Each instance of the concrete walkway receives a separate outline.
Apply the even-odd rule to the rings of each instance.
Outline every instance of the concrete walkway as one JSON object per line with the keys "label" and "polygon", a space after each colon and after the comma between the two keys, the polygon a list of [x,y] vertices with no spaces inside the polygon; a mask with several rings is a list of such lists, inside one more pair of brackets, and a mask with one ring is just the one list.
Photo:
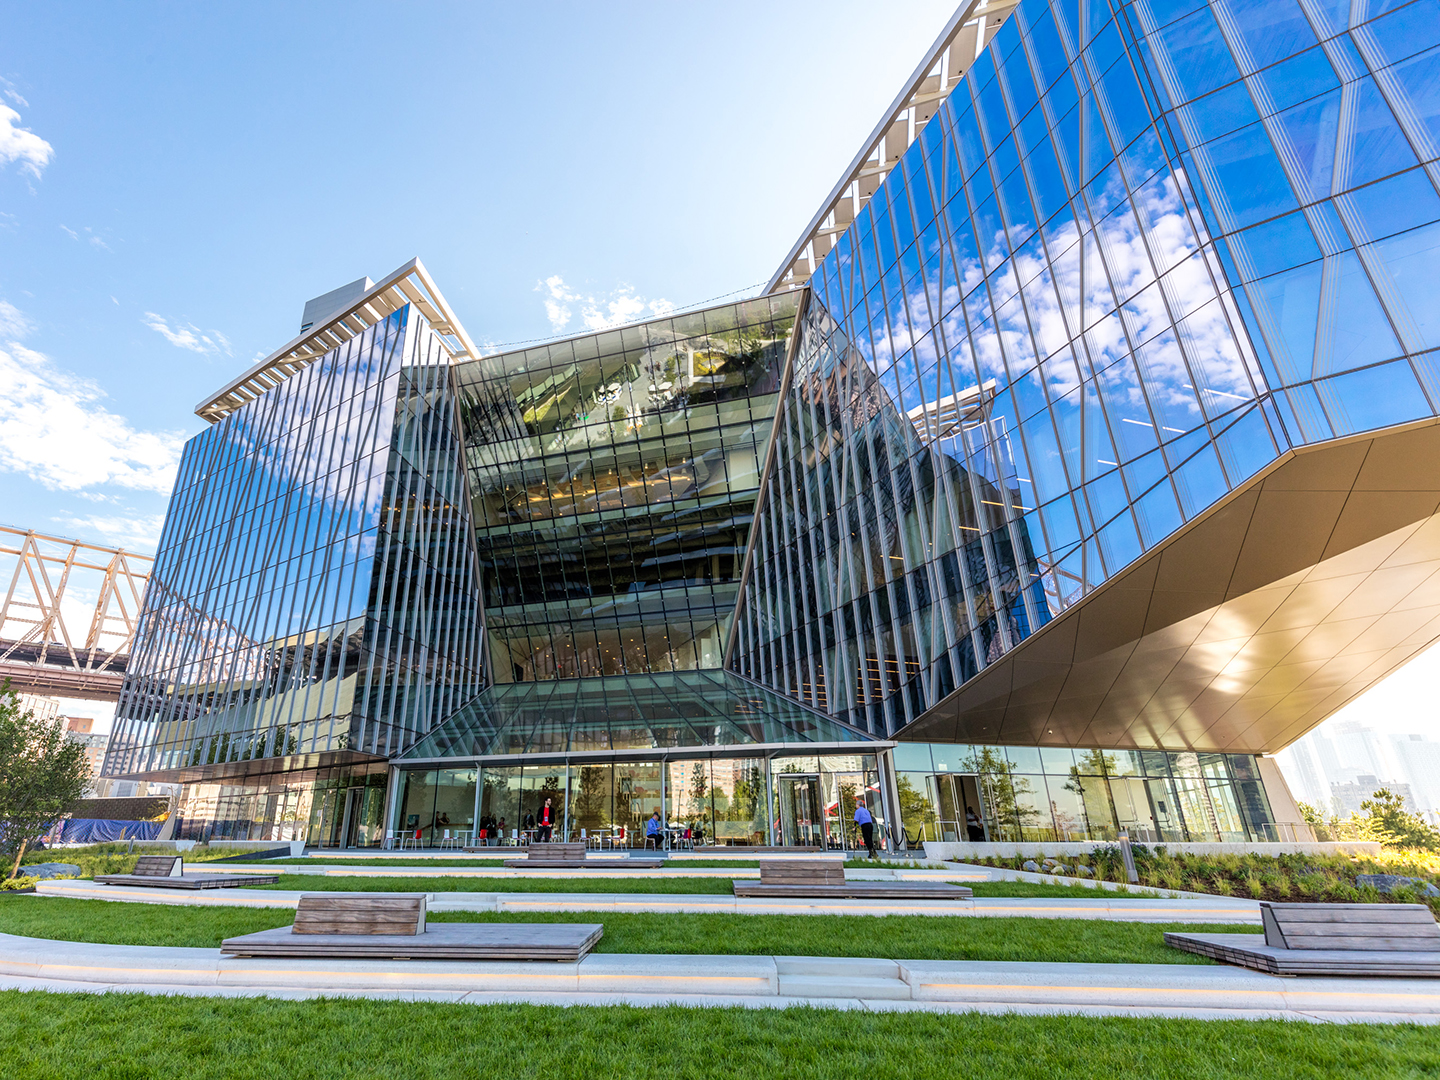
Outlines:
{"label": "concrete walkway", "polygon": [[1234,968],[1184,965],[1068,964],[841,959],[808,957],[594,954],[577,963],[483,963],[261,959],[222,959],[217,950],[83,944],[0,935],[0,988],[95,992],[118,991],[227,997],[258,996],[293,998],[341,996],[476,1003],[523,1002],[554,1005],[611,1004],[773,1007],[800,1004],[853,1009],[1011,1012],[1059,1014],[1172,1016],[1214,1019],[1281,1018],[1312,1021],[1440,1023],[1440,984],[1435,980],[1283,979]]}
{"label": "concrete walkway", "polygon": [[[213,868],[216,872],[379,877],[460,877],[481,879],[550,878],[564,879],[697,877],[731,879],[758,879],[758,867],[687,867],[684,856],[670,856],[663,868],[624,870],[624,856],[588,856],[589,860],[597,865],[588,869],[539,869],[453,866],[434,856],[417,860],[417,865],[400,867],[317,861],[315,865],[235,864]],[[1108,891],[1175,898],[1210,899],[1212,894],[1134,886],[1121,883],[960,863],[932,864],[926,867],[913,866],[846,868],[847,880],[870,880],[941,881],[961,883],[986,882],[1019,882],[1060,885],[1082,891]],[[187,872],[207,872],[206,863],[186,864]]]}
{"label": "concrete walkway", "polygon": [[[1186,899],[1091,896],[1056,898],[976,898],[972,900],[913,901],[846,899],[774,899],[742,898],[723,894],[505,892],[436,892],[427,894],[429,911],[596,912],[777,914],[977,916],[1099,919],[1113,921],[1151,923],[1158,922],[1260,924],[1259,905],[1253,900],[1213,897]],[[97,885],[87,880],[40,881],[36,898],[54,896],[124,902],[197,906],[296,907],[301,891],[264,889],[185,890]]]}

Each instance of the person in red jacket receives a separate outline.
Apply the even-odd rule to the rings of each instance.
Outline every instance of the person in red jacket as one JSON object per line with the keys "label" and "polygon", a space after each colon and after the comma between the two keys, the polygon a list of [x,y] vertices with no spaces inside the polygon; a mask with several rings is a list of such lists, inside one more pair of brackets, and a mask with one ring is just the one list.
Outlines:
{"label": "person in red jacket", "polygon": [[551,841],[553,829],[552,810],[552,801],[547,797],[540,816],[537,840],[547,843]]}

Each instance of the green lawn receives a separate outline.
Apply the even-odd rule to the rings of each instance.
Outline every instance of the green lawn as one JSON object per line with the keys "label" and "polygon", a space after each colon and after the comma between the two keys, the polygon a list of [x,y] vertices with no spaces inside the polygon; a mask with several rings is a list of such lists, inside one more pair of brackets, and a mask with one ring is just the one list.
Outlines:
{"label": "green lawn", "polygon": [[331,999],[310,1001],[29,993],[0,991],[0,1047],[6,1047],[5,1076],[14,1080],[115,1080],[144,1077],[216,1080],[312,1080],[323,1077],[434,1079],[491,1077],[550,1080],[695,1080],[706,1077],[814,1080],[824,1078],[934,1080],[1113,1080],[1117,1077],[1316,1080],[1434,1076],[1437,1064],[1435,1029],[1416,1026],[1110,1018],[864,1013],[814,1009],[562,1008],[524,1005],[485,1006]]}
{"label": "green lawn", "polygon": [[309,875],[282,874],[278,884],[246,887],[252,890],[426,892],[625,893],[728,894],[732,892],[731,878],[655,877],[635,877],[618,872],[610,876],[597,876],[587,871],[586,877],[433,877]]}
{"label": "green lawn", "polygon": [[[587,871],[584,877],[497,877],[317,875],[282,874],[278,884],[246,887],[257,890],[422,892],[617,893],[648,894],[730,894],[733,882],[727,877],[645,877],[616,872],[608,874]],[[977,897],[1153,898],[1154,892],[1106,893],[1087,887],[1017,882],[966,882]]]}
{"label": "green lawn", "polygon": [[264,866],[354,866],[394,868],[399,867],[431,870],[454,867],[460,868],[473,867],[503,867],[504,860],[500,858],[447,859],[387,858],[300,857],[263,860]]}
{"label": "green lawn", "polygon": [[[506,913],[432,913],[427,917],[434,922],[604,922],[605,930],[598,952],[757,955],[798,955],[1059,962],[1209,963],[1201,958],[1163,945],[1164,930],[1188,929],[1203,932],[1248,932],[1251,928],[1219,925],[1135,924],[1081,920],[904,916],[760,916],[725,914],[573,913]],[[0,900],[0,932],[58,940],[216,948],[224,938],[290,924],[292,910],[156,905],[61,898],[14,897]]]}

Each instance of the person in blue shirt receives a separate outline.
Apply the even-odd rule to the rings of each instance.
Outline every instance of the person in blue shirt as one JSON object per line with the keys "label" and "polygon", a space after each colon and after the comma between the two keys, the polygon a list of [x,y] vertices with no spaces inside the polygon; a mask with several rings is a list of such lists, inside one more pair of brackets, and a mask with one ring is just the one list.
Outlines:
{"label": "person in blue shirt", "polygon": [[873,819],[862,798],[857,798],[855,806],[854,821],[858,825],[862,835],[870,858],[875,858],[876,854]]}
{"label": "person in blue shirt", "polygon": [[653,840],[657,851],[662,848],[664,836],[663,828],[658,809],[646,823],[646,837],[647,843]]}

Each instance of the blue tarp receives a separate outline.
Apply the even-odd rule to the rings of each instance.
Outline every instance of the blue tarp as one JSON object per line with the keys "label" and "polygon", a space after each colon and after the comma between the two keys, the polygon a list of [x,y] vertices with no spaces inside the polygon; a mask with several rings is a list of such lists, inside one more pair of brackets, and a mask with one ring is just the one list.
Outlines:
{"label": "blue tarp", "polygon": [[140,840],[152,840],[157,838],[164,822],[127,821],[99,819],[80,819],[72,818],[65,821],[60,843],[90,843],[113,842],[133,839]]}

